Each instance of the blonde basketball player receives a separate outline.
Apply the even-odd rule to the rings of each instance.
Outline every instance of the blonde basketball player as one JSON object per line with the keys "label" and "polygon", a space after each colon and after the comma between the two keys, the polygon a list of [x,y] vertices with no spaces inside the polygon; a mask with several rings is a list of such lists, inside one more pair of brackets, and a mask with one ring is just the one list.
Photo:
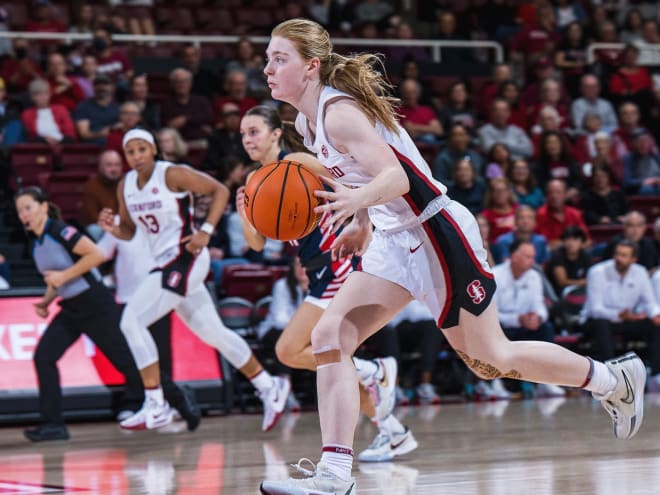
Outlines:
{"label": "blonde basketball player", "polygon": [[[334,192],[316,192],[329,203],[317,207],[320,212],[331,212],[330,224],[336,228],[353,215],[353,219],[333,243],[335,257],[354,253],[363,254],[362,271],[353,272],[338,291],[312,332],[312,348],[316,358],[319,411],[323,446],[320,463],[306,478],[262,482],[261,491],[266,494],[293,495],[354,494],[355,482],[351,477],[353,458],[352,443],[359,411],[359,398],[351,356],[354,350],[414,297],[426,303],[449,342],[471,370],[484,379],[503,377],[582,388],[591,391],[612,417],[615,436],[628,439],[637,432],[642,419],[646,371],[643,363],[633,352],[604,364],[550,343],[525,341],[511,342],[503,335],[493,297],[495,286],[475,220],[466,208],[446,197],[446,186],[435,179],[409,136],[398,123],[381,74],[373,67],[374,55],[346,57],[333,53],[328,32],[311,20],[293,19],[275,26],[267,50],[268,61],[265,70],[273,98],[290,103],[300,112],[295,124],[307,145],[337,180],[324,179]],[[376,229],[367,248],[371,222]]]}
{"label": "blonde basketball player", "polygon": [[[153,136],[145,130],[135,129],[126,133],[123,142],[125,155],[131,169],[118,186],[120,224],[115,224],[113,211],[105,208],[99,215],[99,225],[119,239],[130,240],[138,227],[145,234],[156,266],[143,281],[125,307],[120,324],[139,369],[146,389],[144,405],[138,412],[120,423],[122,428],[133,430],[160,428],[172,421],[172,411],[163,396],[160,379],[157,349],[147,327],[174,309],[184,321],[201,339],[221,352],[233,366],[242,372],[258,390],[264,406],[262,429],[266,431],[272,428],[282,413],[290,386],[288,381],[268,374],[253,355],[248,345],[239,335],[225,327],[220,319],[204,283],[209,270],[210,259],[206,247],[229,198],[229,193],[226,187],[211,177],[185,166],[156,160],[156,148]],[[192,193],[211,195],[213,199],[206,222],[199,231],[194,231],[192,225]]]}
{"label": "blonde basketball player", "polygon": [[[279,338],[276,347],[276,354],[282,363],[293,368],[316,370],[316,364],[311,345],[311,331],[330,301],[353,270],[357,260],[345,259],[332,261],[329,249],[337,235],[329,230],[327,223],[330,215],[324,214],[319,225],[309,235],[297,241],[298,256],[305,267],[310,281],[308,293]],[[379,427],[379,433],[369,447],[358,455],[360,460],[366,462],[383,462],[408,453],[417,447],[417,442],[408,428],[402,425],[392,413],[395,400],[395,387],[397,372],[396,360],[391,357],[369,361],[353,357],[353,361],[356,367],[361,384],[361,405],[364,412]],[[294,130],[283,127],[277,110],[269,106],[257,106],[250,109],[242,119],[240,128],[244,147],[252,160],[265,164],[284,159],[293,160],[302,163],[318,174],[330,176],[324,167],[309,153],[291,153],[287,152],[303,147]],[[236,206],[243,224],[243,232],[251,248],[259,251],[263,249],[266,239],[250,223],[245,213],[244,202],[244,187],[237,192]],[[282,142],[287,149],[282,150]]]}

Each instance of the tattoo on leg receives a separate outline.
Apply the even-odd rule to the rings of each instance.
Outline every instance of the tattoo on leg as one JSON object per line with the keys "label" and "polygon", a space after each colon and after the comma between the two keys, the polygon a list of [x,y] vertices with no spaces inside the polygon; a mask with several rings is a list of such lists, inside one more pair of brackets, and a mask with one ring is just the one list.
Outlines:
{"label": "tattoo on leg", "polygon": [[503,373],[491,364],[472,358],[462,351],[456,350],[457,354],[476,375],[485,379],[506,378],[521,379],[521,374],[516,370],[511,370],[505,373]]}

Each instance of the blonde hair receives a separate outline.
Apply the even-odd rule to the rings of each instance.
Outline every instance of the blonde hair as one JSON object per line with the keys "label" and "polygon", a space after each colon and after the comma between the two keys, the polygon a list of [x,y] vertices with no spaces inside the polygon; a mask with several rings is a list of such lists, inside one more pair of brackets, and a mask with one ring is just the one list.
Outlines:
{"label": "blonde hair", "polygon": [[174,150],[173,152],[176,156],[176,160],[182,160],[186,158],[188,153],[188,146],[183,139],[181,135],[176,129],[166,127],[161,129],[158,133],[158,139],[159,143],[163,135],[168,134],[172,134],[174,141]]}
{"label": "blonde hair", "polygon": [[286,38],[294,44],[300,56],[306,61],[315,58],[320,59],[320,80],[323,85],[327,85],[346,93],[354,99],[364,113],[373,121],[380,121],[389,131],[398,132],[397,120],[394,105],[398,100],[388,95],[392,87],[385,78],[385,71],[382,60],[376,55],[366,53],[349,56],[343,56],[333,52],[329,34],[322,26],[308,19],[291,19],[278,24],[270,35]]}

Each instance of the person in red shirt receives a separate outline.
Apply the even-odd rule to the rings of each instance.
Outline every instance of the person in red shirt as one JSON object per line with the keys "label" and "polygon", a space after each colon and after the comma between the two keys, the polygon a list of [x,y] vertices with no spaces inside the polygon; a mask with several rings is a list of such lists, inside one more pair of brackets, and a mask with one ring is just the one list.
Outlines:
{"label": "person in red shirt", "polygon": [[537,21],[535,25],[526,25],[512,41],[512,51],[517,54],[519,59],[521,54],[524,60],[529,60],[535,58],[552,55],[560,40],[560,36],[556,30],[556,21],[554,10],[549,6],[544,6],[537,9]]}
{"label": "person in red shirt", "polygon": [[42,77],[42,73],[37,63],[30,58],[28,41],[21,38],[15,38],[13,42],[13,50],[14,56],[6,59],[2,65],[1,75],[7,86],[8,93],[12,94],[17,93],[24,93],[33,79]]}
{"label": "person in red shirt", "polygon": [[56,145],[65,142],[74,142],[77,137],[72,119],[67,109],[61,105],[50,103],[50,90],[48,82],[42,79],[35,79],[29,85],[29,94],[35,106],[22,111],[21,120],[28,136],[29,141],[47,143],[51,145]]}
{"label": "person in red shirt", "polygon": [[105,149],[117,151],[122,157],[124,172],[130,170],[125,157],[122,143],[125,133],[139,125],[141,121],[141,113],[137,104],[133,102],[127,101],[120,106],[119,122],[110,132],[107,138]]}
{"label": "person in red shirt", "polygon": [[484,202],[485,208],[481,213],[487,220],[490,226],[489,237],[489,242],[493,243],[500,235],[513,231],[515,220],[515,211],[517,207],[516,198],[514,193],[508,181],[505,177],[498,177],[490,180]]}
{"label": "person in red shirt", "polygon": [[47,69],[47,77],[51,90],[51,103],[62,105],[70,112],[74,110],[78,103],[84,99],[84,94],[81,87],[78,84],[75,78],[66,75],[67,67],[64,57],[58,53],[53,53],[48,56]]}
{"label": "person in red shirt", "polygon": [[498,95],[500,87],[505,81],[511,80],[513,76],[511,68],[507,63],[501,63],[493,66],[492,78],[491,82],[487,83],[481,90],[479,95],[474,96],[479,99],[478,109],[480,117],[489,117],[490,109],[494,100]]}
{"label": "person in red shirt", "polygon": [[[33,12],[33,17],[26,22],[24,30],[28,32],[47,33],[62,33],[66,31],[65,25],[53,16],[53,8],[48,0],[38,0],[35,4]],[[59,44],[59,40],[40,40],[38,43],[43,46],[49,46],[54,47]]]}
{"label": "person in red shirt", "polygon": [[577,209],[566,205],[567,191],[566,184],[561,180],[556,179],[548,182],[546,190],[546,203],[537,210],[537,233],[544,235],[547,239],[549,248],[554,249],[562,244],[561,236],[565,229],[570,226],[576,226],[580,228],[585,232],[589,232],[585,223],[581,212]]}
{"label": "person in red shirt", "polygon": [[622,53],[622,65],[610,77],[608,86],[611,97],[618,103],[629,101],[636,103],[642,112],[642,120],[646,122],[648,120],[650,111],[653,106],[653,84],[648,68],[638,66],[639,50],[635,45],[627,44]]}
{"label": "person in red shirt", "polygon": [[400,83],[399,88],[401,96],[402,105],[398,109],[401,124],[414,140],[420,140],[426,142],[435,142],[443,136],[444,131],[440,122],[435,113],[431,107],[418,104],[422,93],[421,87],[418,81],[411,79],[405,79]]}
{"label": "person in red shirt", "polygon": [[113,48],[112,44],[112,40],[108,32],[104,29],[97,29],[94,33],[92,44],[97,60],[97,73],[102,74],[110,78],[115,83],[127,84],[133,74],[133,68],[127,56],[122,50]]}
{"label": "person in red shirt", "polygon": [[220,122],[222,117],[222,111],[224,104],[229,102],[234,103],[239,106],[241,117],[251,108],[259,104],[257,100],[248,95],[248,78],[246,72],[241,69],[235,69],[228,72],[225,79],[224,87],[226,95],[214,99],[213,104],[213,108],[216,122]]}

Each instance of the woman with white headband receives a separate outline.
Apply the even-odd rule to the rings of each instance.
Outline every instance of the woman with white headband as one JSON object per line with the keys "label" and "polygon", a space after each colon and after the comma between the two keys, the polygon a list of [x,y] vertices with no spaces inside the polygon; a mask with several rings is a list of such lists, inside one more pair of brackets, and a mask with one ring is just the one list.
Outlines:
{"label": "woman with white headband", "polygon": [[[288,381],[268,374],[254,356],[246,342],[237,334],[224,326],[218,315],[210,295],[204,285],[209,269],[210,258],[206,246],[229,200],[229,191],[225,186],[206,174],[197,171],[187,166],[156,160],[156,146],[153,136],[145,130],[133,129],[125,134],[122,144],[128,164],[132,168],[118,186],[119,212],[119,223],[115,224],[113,211],[104,208],[99,215],[99,226],[121,239],[131,239],[138,227],[146,236],[156,265],[142,283],[124,309],[120,326],[128,342],[144,382],[146,399],[142,408],[135,414],[120,423],[121,428],[133,430],[160,428],[171,422],[173,413],[164,398],[160,382],[157,349],[147,327],[174,309],[201,339],[221,352],[235,368],[239,369],[252,383],[258,391],[264,405],[263,431],[273,428],[283,410],[290,386]],[[192,193],[209,195],[213,198],[206,221],[198,232],[192,226]]]}

